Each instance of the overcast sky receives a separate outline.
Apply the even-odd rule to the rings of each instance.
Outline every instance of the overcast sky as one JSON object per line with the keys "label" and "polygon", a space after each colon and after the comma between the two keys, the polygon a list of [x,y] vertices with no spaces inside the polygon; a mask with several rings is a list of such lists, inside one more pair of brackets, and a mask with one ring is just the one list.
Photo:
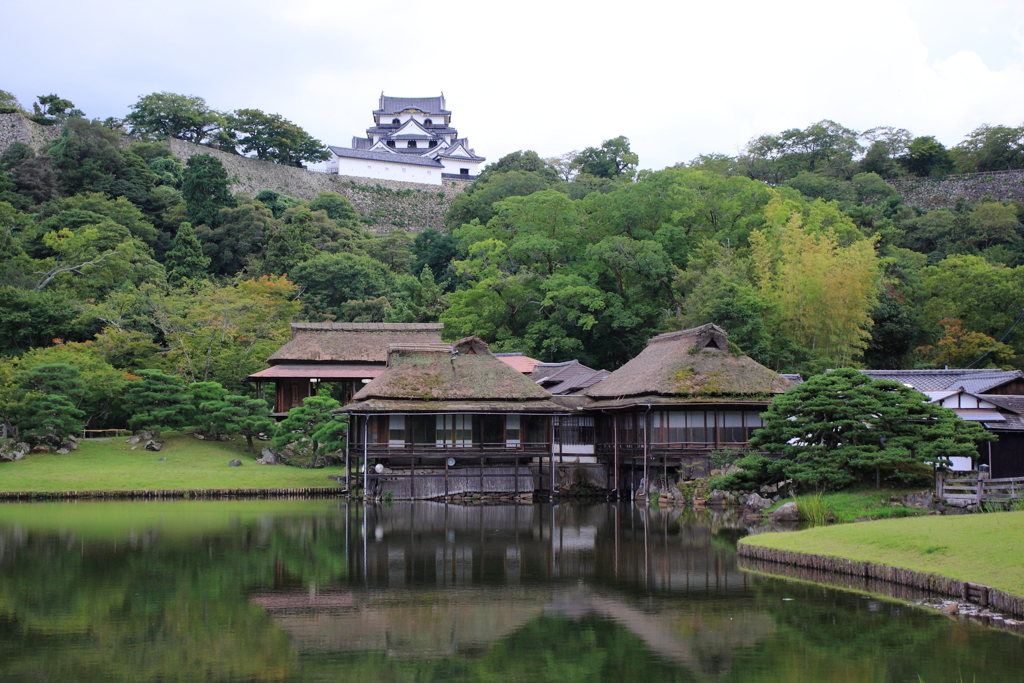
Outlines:
{"label": "overcast sky", "polygon": [[533,149],[548,158],[620,135],[629,137],[643,167],[657,169],[710,152],[734,154],[754,135],[808,125],[826,117],[859,131],[878,125],[905,127],[916,135],[933,135],[950,147],[982,123],[1020,125],[1024,120],[1024,2],[1016,0],[909,0],[709,2],[633,1],[403,2],[299,0],[179,0],[169,3],[116,0],[5,3],[0,33],[7,57],[0,84],[29,107],[36,96],[53,92],[71,100],[91,118],[123,117],[140,95],[162,90],[201,96],[215,109],[256,108],[283,115],[328,144],[346,146],[370,124],[379,94],[428,97],[444,91],[454,124],[478,152],[492,161],[517,149]]}

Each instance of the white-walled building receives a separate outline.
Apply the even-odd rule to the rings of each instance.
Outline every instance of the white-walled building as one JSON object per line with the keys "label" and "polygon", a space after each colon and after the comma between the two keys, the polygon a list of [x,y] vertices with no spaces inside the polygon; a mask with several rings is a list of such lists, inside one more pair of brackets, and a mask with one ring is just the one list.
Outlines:
{"label": "white-walled building", "polygon": [[479,168],[486,160],[469,147],[468,139],[459,137],[456,129],[450,126],[451,112],[447,110],[444,96],[421,98],[389,97],[381,93],[378,109],[373,112],[374,125],[366,130],[366,137],[353,137],[351,148],[328,146],[332,155],[327,164],[328,171],[342,175],[423,183],[440,185],[445,179],[470,180],[475,179]]}

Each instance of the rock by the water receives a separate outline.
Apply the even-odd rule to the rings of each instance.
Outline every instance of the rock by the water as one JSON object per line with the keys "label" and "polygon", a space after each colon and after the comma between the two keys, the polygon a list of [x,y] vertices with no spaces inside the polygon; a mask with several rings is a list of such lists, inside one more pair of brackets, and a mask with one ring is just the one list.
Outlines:
{"label": "rock by the water", "polygon": [[242,466],[242,461],[239,459],[234,459],[229,462],[228,466],[231,467],[238,467]]}
{"label": "rock by the water", "polygon": [[760,511],[772,506],[772,501],[767,498],[761,496],[757,493],[752,493],[746,498],[745,507],[754,511]]}
{"label": "rock by the water", "polygon": [[148,440],[144,446],[145,450],[150,451],[159,452],[162,448],[162,443],[156,442],[152,440]]}
{"label": "rock by the water", "polygon": [[941,611],[946,614],[951,615],[955,615],[959,613],[959,604],[955,602],[944,604]]}
{"label": "rock by the water", "polygon": [[777,522],[799,522],[797,502],[790,501],[784,504],[774,511],[769,514],[769,520],[774,523]]}

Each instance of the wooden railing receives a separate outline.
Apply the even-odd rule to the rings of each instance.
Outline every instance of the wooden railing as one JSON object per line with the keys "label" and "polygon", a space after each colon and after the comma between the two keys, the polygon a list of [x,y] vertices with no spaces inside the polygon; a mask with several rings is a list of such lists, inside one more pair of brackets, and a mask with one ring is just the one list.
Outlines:
{"label": "wooden railing", "polygon": [[1005,503],[1015,501],[1024,497],[1024,478],[1012,478],[990,479],[973,478],[945,479],[939,478],[936,494],[948,503],[957,503],[980,504],[984,502],[992,502]]}

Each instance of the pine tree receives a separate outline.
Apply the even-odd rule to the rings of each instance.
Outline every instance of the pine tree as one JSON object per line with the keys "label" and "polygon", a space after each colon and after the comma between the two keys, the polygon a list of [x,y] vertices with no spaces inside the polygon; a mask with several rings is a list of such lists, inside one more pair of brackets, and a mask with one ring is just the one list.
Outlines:
{"label": "pine tree", "polygon": [[140,380],[130,384],[125,396],[125,409],[131,416],[128,420],[129,427],[136,431],[149,430],[157,432],[164,428],[175,428],[185,426],[193,413],[190,397],[180,378],[166,374],[158,370],[143,370],[139,372]]}
{"label": "pine tree", "polygon": [[340,406],[339,402],[326,396],[313,396],[305,399],[302,404],[291,409],[285,419],[278,425],[274,440],[275,446],[282,448],[292,443],[307,441],[311,442],[309,466],[314,465],[318,456],[324,456],[344,448],[347,431],[347,416],[332,414]]}
{"label": "pine tree", "polygon": [[189,221],[196,225],[206,225],[213,228],[218,226],[218,213],[221,208],[232,208],[237,204],[230,194],[227,172],[220,160],[209,154],[194,155],[188,159],[182,183],[182,194],[185,201]]}
{"label": "pine tree", "polygon": [[202,247],[190,222],[182,222],[174,238],[172,249],[168,252],[165,263],[168,273],[168,283],[172,286],[180,286],[185,280],[205,279],[211,259],[203,254]]}

